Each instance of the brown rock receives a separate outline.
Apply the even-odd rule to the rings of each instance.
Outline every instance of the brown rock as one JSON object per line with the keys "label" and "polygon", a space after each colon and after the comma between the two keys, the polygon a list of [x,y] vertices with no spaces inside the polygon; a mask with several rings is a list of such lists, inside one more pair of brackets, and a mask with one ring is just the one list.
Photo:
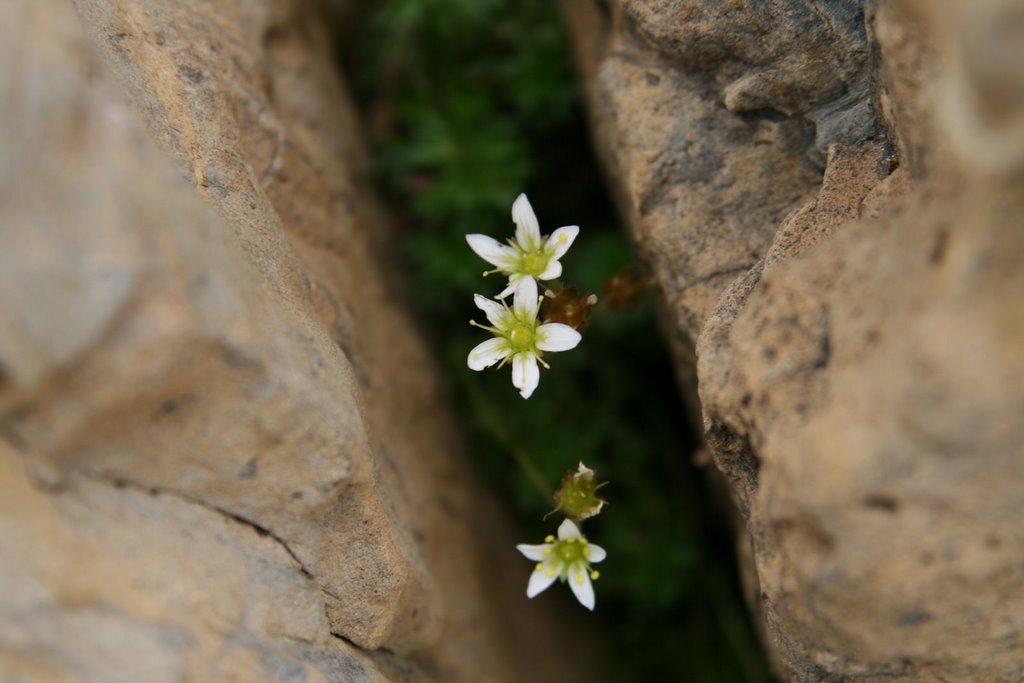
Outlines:
{"label": "brown rock", "polygon": [[[717,465],[728,480],[749,534],[750,592],[781,675],[791,680],[1012,681],[1024,679],[1024,537],[1019,522],[1024,486],[1024,310],[1018,299],[1024,288],[1024,114],[1024,14],[1018,1],[996,0],[975,3],[895,1],[873,4],[865,17],[858,2],[776,0],[762,3],[610,2],[606,15],[583,1],[567,3],[589,88],[596,138],[633,230],[669,303],[670,322],[683,358],[697,326],[697,374],[706,435]],[[705,156],[736,160],[733,185],[714,186],[719,169],[701,167],[671,195],[678,200],[663,214],[639,211],[637,199],[650,184],[649,158],[666,168],[690,167],[692,138],[706,121],[726,121],[742,108],[742,126],[813,127],[813,146],[792,135],[760,149],[749,140],[704,134]],[[704,288],[700,306],[688,305],[696,263],[734,258],[745,249],[750,261]],[[684,84],[652,101],[636,79],[615,76],[642,67],[647,85]],[[823,152],[825,164],[817,179],[783,170],[814,162]],[[707,107],[703,117],[692,116],[696,92]],[[728,196],[758,197],[751,205],[725,201]],[[722,231],[721,225],[751,225],[747,230]]]}
{"label": "brown rock", "polygon": [[[804,122],[779,116],[763,117],[725,109],[722,89],[744,75],[736,64],[724,59],[728,48],[714,32],[706,33],[708,15],[718,15],[717,3],[597,3],[577,0],[564,3],[588,97],[595,140],[620,210],[661,294],[668,316],[675,322],[672,347],[685,394],[690,394],[694,417],[699,413],[693,393],[693,341],[726,285],[757,262],[784,216],[814,193],[820,179],[814,164],[801,153],[808,130]],[[693,64],[679,56],[691,41],[702,46]],[[700,67],[703,59],[713,60],[716,73]]]}
{"label": "brown rock", "polygon": [[7,3],[0,12],[0,225],[0,426],[5,549],[0,560],[0,671],[43,680],[520,680],[530,676],[564,678],[566,633],[521,596],[529,569],[515,561],[507,526],[466,474],[452,420],[439,400],[436,370],[389,284],[386,222],[364,175],[367,161],[318,16],[305,2],[157,2],[81,0],[74,5],[48,0]]}
{"label": "brown rock", "polygon": [[0,624],[0,667],[4,680],[59,681],[261,681],[292,680],[302,676],[314,681],[387,681],[370,659],[354,647],[331,637],[320,591],[278,540],[252,532],[252,526],[174,494],[156,493],[82,477],[56,495],[32,484],[18,455],[0,441],[0,546],[5,561],[0,566],[0,591],[5,596]]}
{"label": "brown rock", "polygon": [[[1024,326],[1011,294],[1020,287],[1024,241],[1005,224],[977,225],[978,214],[946,205],[901,222],[899,231],[886,224],[852,225],[803,259],[764,275],[731,325],[727,384],[701,384],[713,446],[743,450],[754,463],[746,472],[727,467],[737,456],[722,461],[746,502],[765,613],[771,633],[794,679],[896,676],[900,680],[1013,680],[1019,673],[1024,607],[1016,588],[1024,577],[1018,561],[1024,542],[1013,513],[1024,480],[1018,419],[1024,400],[1019,384]],[[704,371],[705,356],[701,347],[701,379],[723,376]],[[723,360],[707,355],[709,365]]]}

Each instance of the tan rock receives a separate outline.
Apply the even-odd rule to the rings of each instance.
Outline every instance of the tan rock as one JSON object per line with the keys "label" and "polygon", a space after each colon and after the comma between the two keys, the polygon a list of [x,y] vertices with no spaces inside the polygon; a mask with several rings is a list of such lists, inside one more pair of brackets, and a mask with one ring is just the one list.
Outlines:
{"label": "tan rock", "polygon": [[390,283],[387,224],[365,176],[366,162],[357,127],[316,12],[302,2],[139,2],[135,0],[25,1],[0,8],[0,305],[0,433],[4,440],[0,524],[11,530],[0,563],[0,670],[42,680],[421,680],[521,680],[529,676],[563,678],[572,648],[556,618],[532,608],[522,595],[529,569],[516,561],[507,525],[467,475],[451,417],[440,402],[436,371]]}
{"label": "tan rock", "polygon": [[[754,117],[722,107],[723,88],[743,76],[733,65],[723,64],[719,35],[706,35],[708,14],[719,16],[718,3],[682,3],[592,2],[572,0],[564,3],[588,97],[595,142],[619,208],[650,271],[669,319],[679,322],[670,336],[680,378],[696,418],[693,341],[726,285],[758,261],[783,217],[813,194],[820,179],[814,165],[800,153],[808,130],[803,122],[783,117]],[[687,44],[700,43],[703,56],[720,65],[720,77],[681,61]]]}
{"label": "tan rock", "polygon": [[[718,467],[728,480],[749,534],[750,591],[781,676],[792,680],[1013,681],[1024,679],[1024,534],[1019,523],[1024,487],[1024,309],[1018,301],[1024,286],[1024,59],[1024,13],[1019,2],[880,2],[863,17],[860,3],[775,0],[766,3],[640,2],[609,2],[607,16],[583,2],[567,2],[589,91],[595,134],[614,186],[628,199],[624,213],[670,303],[690,285],[695,262],[731,259],[744,248],[754,260],[705,289],[702,306],[668,306],[676,343],[684,346],[697,325],[697,373],[706,435]],[[675,204],[655,220],[634,207],[650,178],[648,158],[666,167],[689,167],[689,139],[708,121],[724,121],[749,102],[744,125],[814,126],[814,146],[791,137],[763,150],[727,136],[704,135],[708,156],[734,159],[749,175],[736,174],[728,192],[760,198],[754,207],[726,202],[713,168],[698,169]],[[638,81],[608,76],[630,69],[646,69],[646,83],[692,83],[650,101]],[[760,154],[811,161],[826,153],[819,179],[806,180]],[[758,230],[728,234],[715,226],[742,224],[754,215]],[[693,117],[694,92],[703,93],[706,115]],[[838,61],[815,57],[832,44]],[[787,201],[770,191],[792,188]],[[779,27],[767,42],[764,25]],[[803,202],[800,186],[816,195]],[[716,238],[694,237],[698,227]]]}
{"label": "tan rock", "polygon": [[[902,680],[1014,680],[1021,657],[1024,607],[1016,588],[1023,577],[1017,561],[1024,543],[1013,513],[1024,478],[1018,419],[1024,400],[1019,387],[1024,326],[1010,301],[1021,283],[1022,241],[1003,225],[977,229],[972,214],[961,214],[949,222],[948,206],[901,223],[899,232],[884,224],[850,227],[804,259],[763,277],[731,328],[727,385],[702,384],[712,446],[748,444],[745,457],[753,460],[746,472],[722,462],[746,497],[764,609],[775,641],[794,679],[893,675]],[[978,269],[996,250],[1003,262]]]}
{"label": "tan rock", "polygon": [[387,681],[364,653],[330,635],[319,588],[302,574],[297,562],[277,540],[253,533],[251,526],[174,494],[156,493],[85,477],[77,479],[57,495],[33,485],[16,453],[0,441],[0,525],[3,562],[0,566],[0,591],[5,596],[0,623],[0,670],[4,680],[171,681],[189,680],[286,681],[303,671],[313,680]]}

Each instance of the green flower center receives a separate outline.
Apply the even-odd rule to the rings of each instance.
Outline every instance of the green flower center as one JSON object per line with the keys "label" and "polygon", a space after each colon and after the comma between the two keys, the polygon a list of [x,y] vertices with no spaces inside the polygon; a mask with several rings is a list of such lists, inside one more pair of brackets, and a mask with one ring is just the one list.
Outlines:
{"label": "green flower center", "polygon": [[528,253],[524,253],[521,258],[520,268],[520,272],[535,277],[539,277],[546,269],[548,265],[549,259],[542,249]]}
{"label": "green flower center", "polygon": [[514,353],[533,349],[535,345],[535,329],[533,325],[526,323],[516,323],[512,327],[508,335],[508,339]]}
{"label": "green flower center", "polygon": [[570,567],[580,562],[589,567],[589,562],[587,558],[589,554],[589,549],[587,543],[577,538],[572,538],[568,539],[555,541],[552,551],[553,557],[564,567]]}

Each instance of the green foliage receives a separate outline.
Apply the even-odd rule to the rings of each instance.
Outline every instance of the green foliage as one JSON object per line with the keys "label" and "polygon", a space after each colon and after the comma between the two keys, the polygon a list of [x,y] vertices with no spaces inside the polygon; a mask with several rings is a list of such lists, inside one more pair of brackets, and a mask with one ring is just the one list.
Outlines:
{"label": "green foliage", "polygon": [[[721,526],[702,477],[689,462],[697,441],[684,424],[672,372],[648,301],[632,311],[596,316],[576,351],[552,355],[534,396],[524,401],[512,387],[509,368],[475,373],[466,368],[467,351],[485,338],[466,321],[483,317],[471,303],[474,291],[491,297],[504,286],[504,278],[479,275],[489,267],[467,247],[465,233],[480,232],[502,239],[512,234],[510,207],[518,192],[527,191],[545,234],[564,224],[580,224],[581,234],[563,261],[566,282],[600,294],[601,281],[631,265],[630,248],[605,196],[588,147],[577,88],[568,61],[565,36],[551,0],[393,0],[370,8],[348,41],[343,63],[359,67],[350,74],[370,132],[378,174],[409,224],[401,240],[422,320],[430,327],[454,403],[460,408],[478,470],[521,515],[525,543],[552,533],[558,522],[542,518],[555,504],[537,488],[552,489],[581,460],[611,483],[600,491],[609,504],[598,517],[585,521],[585,534],[610,552],[596,584],[598,612],[579,618],[603,621],[613,645],[606,670],[617,680],[765,681],[768,675],[739,596],[728,530]],[[536,599],[573,601],[569,591],[550,590]],[[509,562],[522,562],[524,586],[532,567],[509,548]]]}

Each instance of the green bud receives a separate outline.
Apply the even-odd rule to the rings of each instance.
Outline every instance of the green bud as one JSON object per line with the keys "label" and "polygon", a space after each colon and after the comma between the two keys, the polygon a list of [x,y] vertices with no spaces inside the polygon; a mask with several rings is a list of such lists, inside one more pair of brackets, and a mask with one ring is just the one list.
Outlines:
{"label": "green bud", "polygon": [[567,472],[562,481],[559,490],[553,495],[557,506],[554,512],[560,511],[569,518],[576,521],[580,521],[597,515],[606,503],[596,492],[608,482],[597,483],[594,470],[589,469],[581,461],[578,470]]}

